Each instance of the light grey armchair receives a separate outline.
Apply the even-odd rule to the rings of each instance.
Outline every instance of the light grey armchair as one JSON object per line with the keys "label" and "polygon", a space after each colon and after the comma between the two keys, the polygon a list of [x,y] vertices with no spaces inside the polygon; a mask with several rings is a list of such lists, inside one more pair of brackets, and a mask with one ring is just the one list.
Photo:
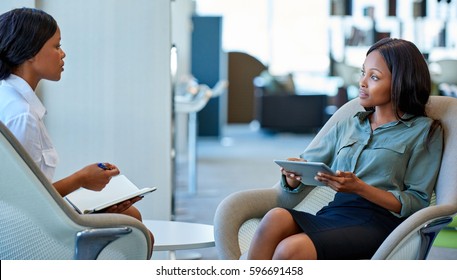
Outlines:
{"label": "light grey armchair", "polygon": [[[442,227],[448,224],[457,211],[457,98],[438,96],[432,96],[427,107],[427,113],[433,118],[441,120],[444,129],[445,145],[440,171],[435,190],[435,197],[432,201],[432,205],[415,213],[409,217],[390,234],[375,253],[372,259],[425,259],[436,235]],[[335,192],[327,187],[309,187],[299,194],[294,194],[283,191],[278,182],[272,187],[264,189],[247,190],[234,193],[224,199],[219,205],[216,211],[214,221],[214,229],[216,248],[220,259],[239,259],[244,257],[258,224],[267,211],[275,207],[288,207],[298,209],[312,213],[316,212],[333,198]],[[362,109],[357,98],[348,102],[337,111],[323,127],[310,144],[315,145],[319,142],[321,137],[340,119],[353,114]]]}
{"label": "light grey armchair", "polygon": [[150,259],[152,242],[145,226],[137,220],[129,216],[118,214],[100,214],[80,215],[66,203],[29,156],[22,146],[1,121],[0,124],[0,260],[30,260],[35,259],[46,260],[69,259]]}

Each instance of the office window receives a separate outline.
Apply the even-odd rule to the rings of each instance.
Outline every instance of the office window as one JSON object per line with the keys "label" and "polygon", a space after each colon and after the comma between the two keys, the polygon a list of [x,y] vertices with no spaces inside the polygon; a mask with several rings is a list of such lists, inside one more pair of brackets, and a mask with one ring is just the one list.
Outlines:
{"label": "office window", "polygon": [[301,72],[326,75],[329,70],[329,32],[328,27],[329,1],[294,0],[196,0],[196,13],[201,16],[210,15],[223,15],[223,47],[225,51],[242,51],[254,56],[267,65],[273,74],[285,74],[289,72]]}

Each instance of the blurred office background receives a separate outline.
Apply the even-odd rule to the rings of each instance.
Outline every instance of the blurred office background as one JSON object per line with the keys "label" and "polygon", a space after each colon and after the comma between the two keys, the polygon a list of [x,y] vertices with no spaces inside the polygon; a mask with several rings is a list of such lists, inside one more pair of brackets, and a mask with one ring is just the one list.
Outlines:
{"label": "blurred office background", "polygon": [[[39,93],[48,110],[46,122],[62,159],[56,177],[61,177],[91,162],[108,161],[115,163],[137,186],[158,186],[158,191],[137,203],[145,219],[179,220],[211,224],[215,209],[224,196],[241,189],[273,186],[278,177],[278,170],[272,159],[294,156],[301,152],[318,129],[333,112],[346,101],[357,96],[357,81],[367,48],[378,39],[388,36],[411,40],[418,46],[430,64],[434,85],[433,94],[455,94],[457,50],[457,1],[415,0],[322,0],[211,0],[1,0],[0,11],[25,6],[43,9],[55,17],[62,31],[62,47],[67,54],[62,80],[58,82],[42,82]],[[296,114],[289,108],[299,108],[300,113]],[[450,65],[443,69],[442,60]]]}

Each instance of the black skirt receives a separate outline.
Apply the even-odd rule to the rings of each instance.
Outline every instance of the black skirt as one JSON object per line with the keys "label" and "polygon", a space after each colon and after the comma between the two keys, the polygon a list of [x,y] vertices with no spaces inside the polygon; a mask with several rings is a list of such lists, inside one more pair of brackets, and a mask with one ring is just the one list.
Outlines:
{"label": "black skirt", "polygon": [[291,209],[287,209],[291,214],[295,221],[310,238],[316,247],[318,259],[338,260],[341,259],[370,259],[385,239],[404,219],[395,216],[385,209],[355,194],[337,193],[333,201],[319,211],[315,215]]}

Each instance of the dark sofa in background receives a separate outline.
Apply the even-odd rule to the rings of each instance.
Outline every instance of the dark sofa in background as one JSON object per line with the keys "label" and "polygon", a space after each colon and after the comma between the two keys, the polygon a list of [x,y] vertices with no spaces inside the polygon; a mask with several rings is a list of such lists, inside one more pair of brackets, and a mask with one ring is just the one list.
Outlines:
{"label": "dark sofa in background", "polygon": [[254,84],[255,112],[255,118],[258,122],[262,130],[273,132],[281,132],[304,133],[315,132],[320,129],[329,117],[327,113],[328,100],[328,96],[323,94],[313,94],[299,95],[294,92],[280,91],[271,92],[257,80]]}

